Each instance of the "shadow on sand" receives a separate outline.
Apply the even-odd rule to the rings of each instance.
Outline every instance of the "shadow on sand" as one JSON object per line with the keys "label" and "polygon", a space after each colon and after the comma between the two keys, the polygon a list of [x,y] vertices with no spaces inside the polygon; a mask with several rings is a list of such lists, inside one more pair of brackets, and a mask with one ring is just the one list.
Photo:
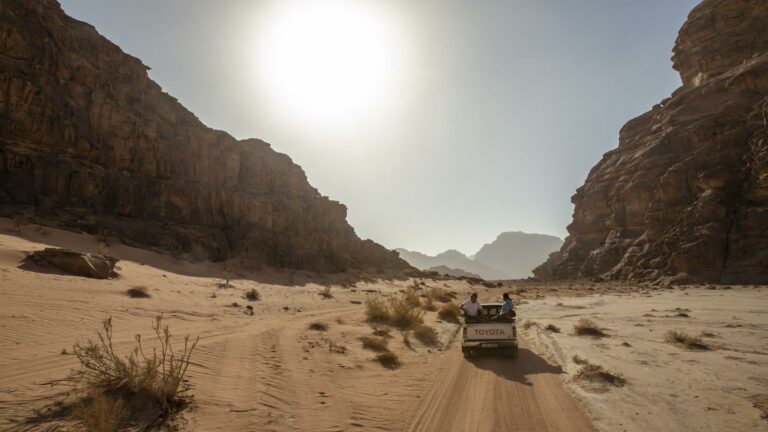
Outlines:
{"label": "shadow on sand", "polygon": [[491,371],[500,377],[526,385],[534,385],[526,378],[531,375],[542,374],[559,374],[564,373],[561,367],[553,365],[543,358],[526,348],[520,348],[517,358],[511,358],[505,357],[491,353],[469,360],[471,364],[480,369]]}

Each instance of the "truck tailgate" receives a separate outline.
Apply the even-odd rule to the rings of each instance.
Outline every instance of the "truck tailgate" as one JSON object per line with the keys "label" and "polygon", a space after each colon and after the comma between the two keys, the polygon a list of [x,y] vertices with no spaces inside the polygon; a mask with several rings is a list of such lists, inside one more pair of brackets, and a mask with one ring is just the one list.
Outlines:
{"label": "truck tailgate", "polygon": [[468,341],[516,339],[514,324],[506,323],[473,323],[465,326],[464,338]]}

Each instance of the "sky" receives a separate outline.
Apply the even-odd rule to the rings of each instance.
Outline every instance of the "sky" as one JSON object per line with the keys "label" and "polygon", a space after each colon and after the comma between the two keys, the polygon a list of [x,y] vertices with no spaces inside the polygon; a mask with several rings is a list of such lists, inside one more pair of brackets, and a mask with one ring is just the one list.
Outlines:
{"label": "sky", "polygon": [[573,209],[569,199],[604,153],[617,146],[619,128],[628,120],[650,109],[680,85],[679,75],[672,69],[670,58],[677,32],[697,0],[486,0],[482,1],[434,0],[216,0],[60,0],[66,13],[91,24],[103,35],[150,67],[150,76],[211,128],[223,130],[239,139],[260,138],[304,168],[310,183],[323,194],[348,206],[348,220],[361,238],[370,238],[390,248],[399,247],[434,254],[453,248],[470,255],[505,230],[566,236]]}

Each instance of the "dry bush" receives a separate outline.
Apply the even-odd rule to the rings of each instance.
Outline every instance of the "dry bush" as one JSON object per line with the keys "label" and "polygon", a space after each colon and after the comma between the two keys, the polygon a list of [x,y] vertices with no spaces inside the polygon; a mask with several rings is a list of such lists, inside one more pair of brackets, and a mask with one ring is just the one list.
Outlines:
{"label": "dry bush", "polygon": [[374,326],[373,329],[373,334],[380,337],[391,338],[391,333],[392,329],[389,326],[383,325],[379,326]]}
{"label": "dry bush", "polygon": [[545,328],[545,330],[550,331],[554,333],[560,333],[560,328],[552,324],[547,324]]}
{"label": "dry bush", "polygon": [[328,325],[324,323],[320,322],[313,322],[307,327],[311,330],[318,331],[327,331],[328,329]]}
{"label": "dry bush", "polygon": [[572,361],[576,364],[581,365],[585,365],[589,363],[587,360],[580,356],[576,354],[572,356]]}
{"label": "dry bush", "polygon": [[604,337],[608,335],[593,321],[587,318],[581,318],[575,326],[574,324],[573,331],[574,334],[580,336],[587,336]]}
{"label": "dry bush", "polygon": [[437,304],[436,304],[434,299],[431,295],[427,294],[423,297],[425,297],[422,307],[425,311],[429,311],[433,312],[437,310]]}
{"label": "dry bush", "polygon": [[339,344],[336,343],[332,341],[329,341],[329,352],[340,354],[346,354],[348,350],[347,350],[346,346]]}
{"label": "dry bush", "polygon": [[458,306],[453,303],[448,303],[442,306],[441,306],[438,312],[438,318],[444,321],[448,322],[459,323],[462,312]]}
{"label": "dry bush", "polygon": [[526,320],[524,324],[523,323],[523,328],[527,330],[534,326],[537,326],[538,328],[539,324],[536,321],[532,320]]}
{"label": "dry bush", "polygon": [[254,288],[251,289],[244,294],[243,298],[249,301],[256,301],[260,300],[260,293]]}
{"label": "dry bush", "polygon": [[380,337],[368,336],[361,336],[360,339],[364,348],[376,352],[383,352],[388,351],[388,339]]}
{"label": "dry bush", "polygon": [[695,349],[706,350],[710,348],[703,342],[701,338],[693,336],[689,336],[686,332],[675,330],[669,330],[665,335],[665,340],[671,343],[681,345],[689,349]]}
{"label": "dry bush", "polygon": [[390,317],[389,324],[400,329],[410,329],[423,322],[422,317],[423,313],[420,308],[414,306],[403,299],[391,298],[390,297],[388,306],[390,313]]}
{"label": "dry bush", "polygon": [[87,396],[77,403],[75,413],[89,430],[114,430],[122,417],[129,414],[132,407],[128,402],[135,402],[137,397],[157,406],[159,416],[164,418],[186,406],[191,398],[188,392],[190,388],[185,379],[191,356],[198,342],[199,338],[192,341],[188,336],[184,338],[184,345],[182,350],[174,350],[171,343],[171,334],[168,327],[162,325],[162,316],[158,316],[152,326],[159,345],[150,351],[145,351],[140,334],[135,336],[136,345],[130,353],[121,358],[114,350],[112,336],[113,332],[111,317],[103,322],[103,330],[97,333],[98,341],[89,340],[84,345],[78,344],[73,345],[73,354],[80,362],[80,369],[75,371],[65,380],[71,383],[78,389],[85,389]]}
{"label": "dry bush", "polygon": [[442,303],[449,303],[454,300],[459,296],[456,292],[446,290],[446,289],[435,287],[436,288],[431,288],[427,290],[427,295],[432,298],[436,301]]}
{"label": "dry bush", "polygon": [[366,308],[366,321],[373,323],[381,323],[388,322],[390,318],[390,314],[385,301],[380,297],[368,297],[365,302]]}
{"label": "dry bush", "polygon": [[120,425],[126,415],[126,403],[120,398],[106,395],[99,391],[93,391],[92,394],[75,404],[73,408],[73,414],[85,427],[87,431],[108,432],[117,432]]}
{"label": "dry bush", "polygon": [[407,305],[412,308],[421,308],[422,306],[419,296],[413,288],[409,286],[404,292],[403,298],[403,302]]}
{"label": "dry bush", "polygon": [[431,326],[420,324],[415,327],[413,331],[414,335],[420,342],[426,346],[437,346],[439,341],[438,337],[438,333]]}
{"label": "dry bush", "polygon": [[334,298],[333,294],[331,292],[331,287],[326,285],[323,289],[318,292],[318,296],[319,295],[325,299],[330,299]]}
{"label": "dry bush", "polygon": [[395,369],[399,368],[402,364],[400,361],[398,356],[394,353],[390,351],[386,351],[377,355],[376,359],[387,369]]}
{"label": "dry bush", "polygon": [[368,322],[386,324],[401,329],[410,329],[422,322],[422,312],[419,307],[414,306],[405,299],[391,298],[387,301],[377,297],[366,299],[366,319]]}
{"label": "dry bush", "polygon": [[624,386],[627,382],[621,373],[614,373],[604,370],[601,366],[587,363],[574,375],[575,379],[585,380],[593,382],[606,383],[618,387]]}
{"label": "dry bush", "polygon": [[131,298],[150,298],[151,296],[148,292],[148,288],[144,286],[137,286],[131,288],[126,291],[126,294]]}

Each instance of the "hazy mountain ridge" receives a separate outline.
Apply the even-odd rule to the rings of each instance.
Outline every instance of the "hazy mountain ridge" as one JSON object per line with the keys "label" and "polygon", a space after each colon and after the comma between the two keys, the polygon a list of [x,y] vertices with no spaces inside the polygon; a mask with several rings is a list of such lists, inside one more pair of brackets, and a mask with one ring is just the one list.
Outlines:
{"label": "hazy mountain ridge", "polygon": [[449,250],[433,256],[400,248],[395,249],[403,259],[413,266],[423,270],[427,270],[441,266],[476,274],[485,279],[513,279],[530,277],[534,268],[548,257],[553,251],[557,251],[562,245],[563,241],[555,236],[517,232],[506,232],[500,234],[493,242],[486,244],[471,258],[456,250]]}

